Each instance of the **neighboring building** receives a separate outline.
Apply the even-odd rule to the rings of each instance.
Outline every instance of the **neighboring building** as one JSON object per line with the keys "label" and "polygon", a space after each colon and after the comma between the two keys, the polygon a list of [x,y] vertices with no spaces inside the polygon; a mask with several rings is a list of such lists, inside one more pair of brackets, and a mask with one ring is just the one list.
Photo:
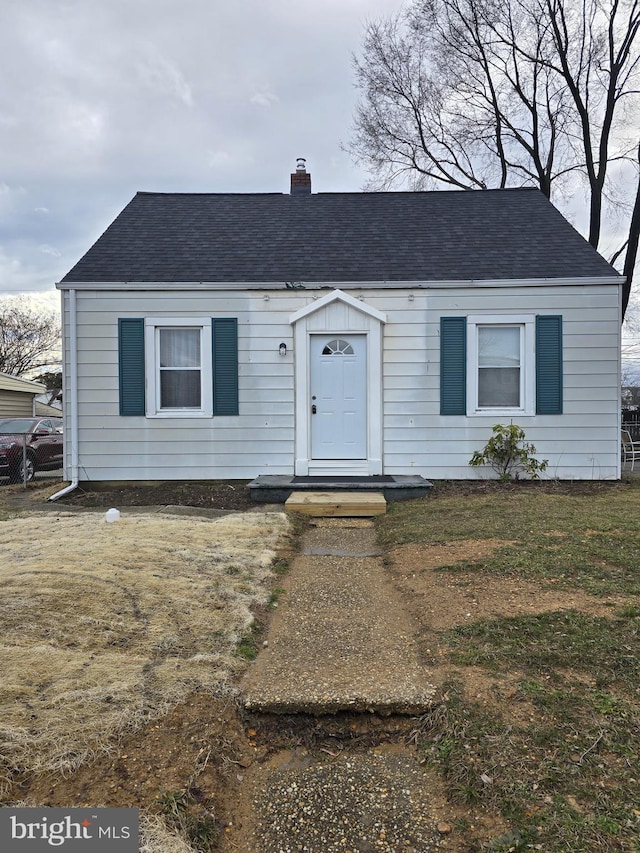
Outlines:
{"label": "neighboring building", "polygon": [[[6,374],[0,372],[0,418],[13,417],[30,417],[44,413],[37,410],[37,397],[46,390],[44,385]],[[56,414],[61,415],[60,409]]]}
{"label": "neighboring building", "polygon": [[47,415],[58,417],[62,417],[62,391],[59,389],[52,389],[44,392],[36,397],[36,415],[44,416]]}
{"label": "neighboring building", "polygon": [[488,477],[492,472],[467,465],[472,453],[484,446],[495,423],[518,423],[549,465],[545,476],[563,479],[611,479],[620,477],[620,338],[622,277],[584,240],[537,189],[454,192],[314,194],[303,162],[292,177],[291,194],[183,194],[139,193],[58,286],[64,318],[66,479],[92,480],[250,479],[260,474],[339,475],[420,474],[429,479]]}

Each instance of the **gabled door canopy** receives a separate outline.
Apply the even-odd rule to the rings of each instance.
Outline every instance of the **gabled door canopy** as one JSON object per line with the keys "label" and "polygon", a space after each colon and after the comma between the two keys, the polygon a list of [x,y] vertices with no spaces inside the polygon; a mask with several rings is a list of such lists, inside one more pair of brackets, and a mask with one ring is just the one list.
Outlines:
{"label": "gabled door canopy", "polygon": [[334,302],[340,301],[348,305],[362,313],[375,319],[381,323],[386,323],[386,314],[378,310],[343,291],[336,289],[299,310],[290,316],[290,323],[294,324],[298,321],[324,308]]}

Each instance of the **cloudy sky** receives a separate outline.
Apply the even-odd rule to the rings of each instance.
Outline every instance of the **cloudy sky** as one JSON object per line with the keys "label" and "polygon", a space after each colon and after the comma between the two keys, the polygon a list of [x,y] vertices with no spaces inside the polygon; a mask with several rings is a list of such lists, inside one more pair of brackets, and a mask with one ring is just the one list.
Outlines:
{"label": "cloudy sky", "polygon": [[19,293],[37,294],[40,302],[59,301],[54,285],[73,265],[137,191],[287,192],[297,157],[306,156],[315,191],[354,191],[360,189],[366,177],[340,148],[348,138],[356,96],[351,55],[359,50],[366,20],[398,11],[403,0],[88,0],[1,0],[0,51],[3,59],[0,92],[0,296]]}
{"label": "cloudy sky", "polygon": [[[201,192],[287,192],[297,156],[306,158],[315,191],[358,191],[367,177],[340,147],[348,140],[356,97],[351,56],[359,51],[366,21],[398,12],[404,0],[67,0],[0,0],[0,50],[2,57],[0,84],[0,296],[27,293],[42,307],[59,307],[59,295],[53,285],[70,269],[138,190]],[[633,330],[632,340],[640,366],[640,330]],[[580,228],[579,212],[564,210]],[[585,210],[584,199],[576,199],[578,211]]]}

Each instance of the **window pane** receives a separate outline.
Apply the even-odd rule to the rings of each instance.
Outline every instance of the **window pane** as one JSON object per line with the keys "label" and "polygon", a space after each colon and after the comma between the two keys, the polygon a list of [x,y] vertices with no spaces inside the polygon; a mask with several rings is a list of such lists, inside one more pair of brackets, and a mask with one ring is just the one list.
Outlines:
{"label": "window pane", "polygon": [[480,368],[478,372],[478,407],[520,407],[520,368]]}
{"label": "window pane", "polygon": [[160,375],[160,391],[161,395],[160,404],[161,409],[174,408],[201,408],[201,375],[199,370],[161,370]]}
{"label": "window pane", "polygon": [[160,367],[175,367],[179,368],[192,367],[197,368],[201,366],[200,355],[200,329],[181,328],[177,329],[160,329]]}
{"label": "window pane", "polygon": [[479,367],[516,367],[520,365],[520,327],[505,327],[485,326],[478,328],[478,361]]}
{"label": "window pane", "polygon": [[353,355],[354,353],[352,346],[346,341],[335,339],[326,344],[322,352],[322,355]]}

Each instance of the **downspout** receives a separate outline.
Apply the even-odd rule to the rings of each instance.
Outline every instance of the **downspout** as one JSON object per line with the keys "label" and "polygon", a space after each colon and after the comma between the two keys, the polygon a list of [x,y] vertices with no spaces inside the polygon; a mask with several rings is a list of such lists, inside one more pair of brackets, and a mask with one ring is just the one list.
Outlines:
{"label": "downspout", "polygon": [[71,481],[69,485],[49,497],[48,501],[54,501],[76,489],[78,485],[79,460],[78,443],[79,434],[78,423],[78,408],[77,379],[78,375],[77,364],[77,317],[76,290],[72,288],[69,292],[70,301],[69,306],[69,349],[70,357],[68,387],[64,393],[69,395],[69,411],[71,418]]}

